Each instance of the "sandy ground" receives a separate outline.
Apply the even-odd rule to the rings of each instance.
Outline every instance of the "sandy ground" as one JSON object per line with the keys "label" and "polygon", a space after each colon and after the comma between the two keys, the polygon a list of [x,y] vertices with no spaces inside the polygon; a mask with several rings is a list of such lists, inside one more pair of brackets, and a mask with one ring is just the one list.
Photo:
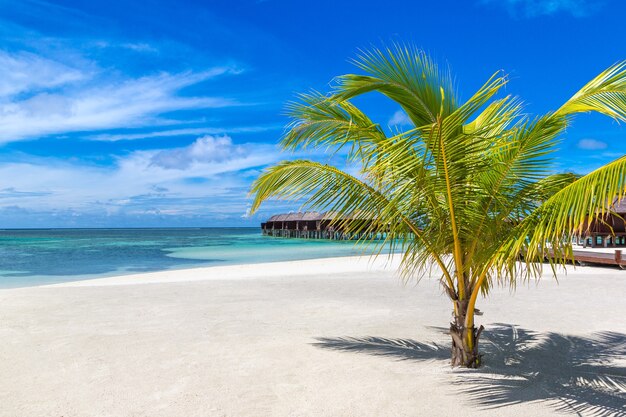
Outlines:
{"label": "sandy ground", "polygon": [[498,416],[547,416],[563,412],[574,415],[626,415],[626,326],[626,271],[585,267],[560,276],[559,285],[552,278],[518,288],[514,294],[500,288],[478,306],[485,314],[476,320],[486,325],[484,345],[486,366],[480,371],[451,370],[447,363],[449,338],[438,328],[448,326],[451,308],[433,277],[403,286],[392,266],[346,258],[247,266],[210,268],[110,278],[44,287],[0,290],[0,416]]}

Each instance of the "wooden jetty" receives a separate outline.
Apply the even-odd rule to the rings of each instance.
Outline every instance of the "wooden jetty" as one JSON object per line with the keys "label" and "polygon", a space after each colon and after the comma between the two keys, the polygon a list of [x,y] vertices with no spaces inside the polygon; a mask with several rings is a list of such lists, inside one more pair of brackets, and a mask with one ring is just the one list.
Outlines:
{"label": "wooden jetty", "polygon": [[386,239],[386,232],[383,228],[376,226],[376,222],[359,215],[346,216],[340,217],[330,212],[323,213],[317,212],[300,212],[296,213],[279,214],[272,216],[265,222],[261,224],[262,233],[266,236],[311,239],[350,240],[357,239]]}

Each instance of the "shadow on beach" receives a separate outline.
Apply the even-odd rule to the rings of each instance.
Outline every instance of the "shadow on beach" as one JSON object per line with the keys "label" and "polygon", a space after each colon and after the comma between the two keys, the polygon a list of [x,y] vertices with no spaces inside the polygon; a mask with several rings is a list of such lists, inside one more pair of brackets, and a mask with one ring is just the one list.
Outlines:
{"label": "shadow on beach", "polygon": [[[497,324],[487,328],[482,337],[481,350],[484,354],[484,366],[477,370],[458,369],[454,371],[453,384],[468,397],[470,402],[482,408],[496,408],[526,402],[545,402],[559,411],[572,413],[576,415],[607,416],[626,416],[626,335],[613,332],[596,333],[589,337],[569,336],[553,333],[539,333],[526,330],[513,325]],[[389,357],[397,360],[420,361],[450,361],[450,346],[436,343],[425,343],[407,339],[392,339],[377,337],[340,337],[336,338],[318,338],[314,345],[327,349]]]}

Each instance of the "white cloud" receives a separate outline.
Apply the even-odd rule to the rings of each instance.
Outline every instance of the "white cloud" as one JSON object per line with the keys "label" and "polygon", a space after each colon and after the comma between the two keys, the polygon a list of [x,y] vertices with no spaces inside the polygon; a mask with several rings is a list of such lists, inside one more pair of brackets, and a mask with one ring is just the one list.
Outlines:
{"label": "white cloud", "polygon": [[245,212],[246,197],[251,177],[245,173],[249,170],[256,175],[256,168],[274,163],[283,157],[272,145],[248,143],[237,145],[227,136],[216,137],[205,136],[185,147],[147,151],[137,151],[118,159],[112,167],[96,167],[49,158],[0,164],[0,209],[15,206],[31,210],[48,211],[76,211],[89,216],[103,212],[116,213],[129,210],[136,214],[142,210],[177,210],[188,214],[209,213],[222,210],[238,216]]}
{"label": "white cloud", "polygon": [[[182,89],[225,74],[238,74],[242,70],[233,66],[216,66],[205,71],[173,73],[164,72],[141,77],[124,76],[114,70],[101,68],[94,62],[86,60],[79,54],[68,50],[55,53],[55,59],[25,51],[9,52],[0,50],[0,143],[36,138],[53,134],[155,125],[164,123],[159,117],[163,113],[188,109],[201,109],[240,105],[236,100],[219,97],[181,95]],[[151,46],[146,44],[126,44],[126,48],[144,50]]]}
{"label": "white cloud", "polygon": [[88,45],[96,48],[105,49],[112,49],[119,48],[128,50],[139,53],[158,53],[159,49],[151,44],[144,42],[113,42],[105,40],[97,40],[95,41],[87,41]]}
{"label": "white cloud", "polygon": [[397,110],[392,116],[388,122],[389,127],[390,126],[404,126],[411,125],[412,123],[408,116],[404,111],[400,110]]}
{"label": "white cloud", "polygon": [[139,42],[137,43],[125,43],[121,44],[121,47],[132,50],[136,52],[150,53],[154,53],[158,52],[158,49],[147,43]]}
{"label": "white cloud", "polygon": [[191,165],[195,163],[202,163],[221,162],[241,158],[247,153],[244,147],[233,145],[231,138],[227,136],[213,136],[207,135],[198,139],[187,147],[160,151],[153,155],[151,159],[152,164],[158,166],[168,169],[186,169]]}
{"label": "white cloud", "polygon": [[592,139],[582,139],[577,142],[577,147],[584,150],[599,150],[606,149],[608,145],[604,142],[598,140]]}
{"label": "white cloud", "polygon": [[481,4],[497,5],[503,7],[514,17],[524,17],[529,18],[552,15],[560,13],[566,13],[578,18],[587,16],[594,13],[602,4],[598,1],[586,0],[480,0]]}
{"label": "white cloud", "polygon": [[[227,136],[205,136],[198,139],[188,146],[170,149],[143,151],[136,151],[127,156],[118,159],[118,166],[119,172],[123,177],[142,176],[147,176],[153,181],[175,181],[190,177],[204,178],[230,172],[237,172],[269,164],[276,161],[282,157],[277,151],[274,145],[249,143],[237,145],[233,144],[231,138]],[[167,187],[166,183],[160,186]]]}
{"label": "white cloud", "polygon": [[49,59],[27,52],[19,52],[11,54],[0,50],[0,100],[25,92],[29,92],[52,88],[83,80],[89,76],[80,70],[54,60]]}
{"label": "white cloud", "polygon": [[[33,226],[51,227],[60,226],[92,227],[96,226],[157,225],[163,220],[170,224],[214,224],[220,219],[230,225],[253,224],[273,211],[293,210],[294,203],[272,202],[263,206],[262,211],[251,217],[243,217],[248,211],[250,201],[247,194],[251,183],[264,168],[286,158],[274,145],[258,143],[235,144],[229,136],[204,136],[186,146],[176,148],[138,151],[118,157],[111,166],[91,166],[82,162],[61,160],[57,158],[41,158],[31,157],[20,162],[0,163],[0,227]],[[318,159],[321,155],[307,154],[308,159]],[[300,153],[291,157],[302,157]],[[342,161],[336,161],[339,167]]]}

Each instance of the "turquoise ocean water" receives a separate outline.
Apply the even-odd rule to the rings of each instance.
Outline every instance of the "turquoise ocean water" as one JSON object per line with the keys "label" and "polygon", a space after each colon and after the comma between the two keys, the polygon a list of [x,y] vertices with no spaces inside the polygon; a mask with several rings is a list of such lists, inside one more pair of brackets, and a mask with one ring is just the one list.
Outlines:
{"label": "turquoise ocean water", "polygon": [[278,238],[262,236],[258,228],[166,228],[162,229],[56,229],[0,230],[0,288],[21,287],[152,271],[223,265],[269,262],[355,255],[361,254],[363,249],[355,246],[354,242],[346,241],[307,240]]}

